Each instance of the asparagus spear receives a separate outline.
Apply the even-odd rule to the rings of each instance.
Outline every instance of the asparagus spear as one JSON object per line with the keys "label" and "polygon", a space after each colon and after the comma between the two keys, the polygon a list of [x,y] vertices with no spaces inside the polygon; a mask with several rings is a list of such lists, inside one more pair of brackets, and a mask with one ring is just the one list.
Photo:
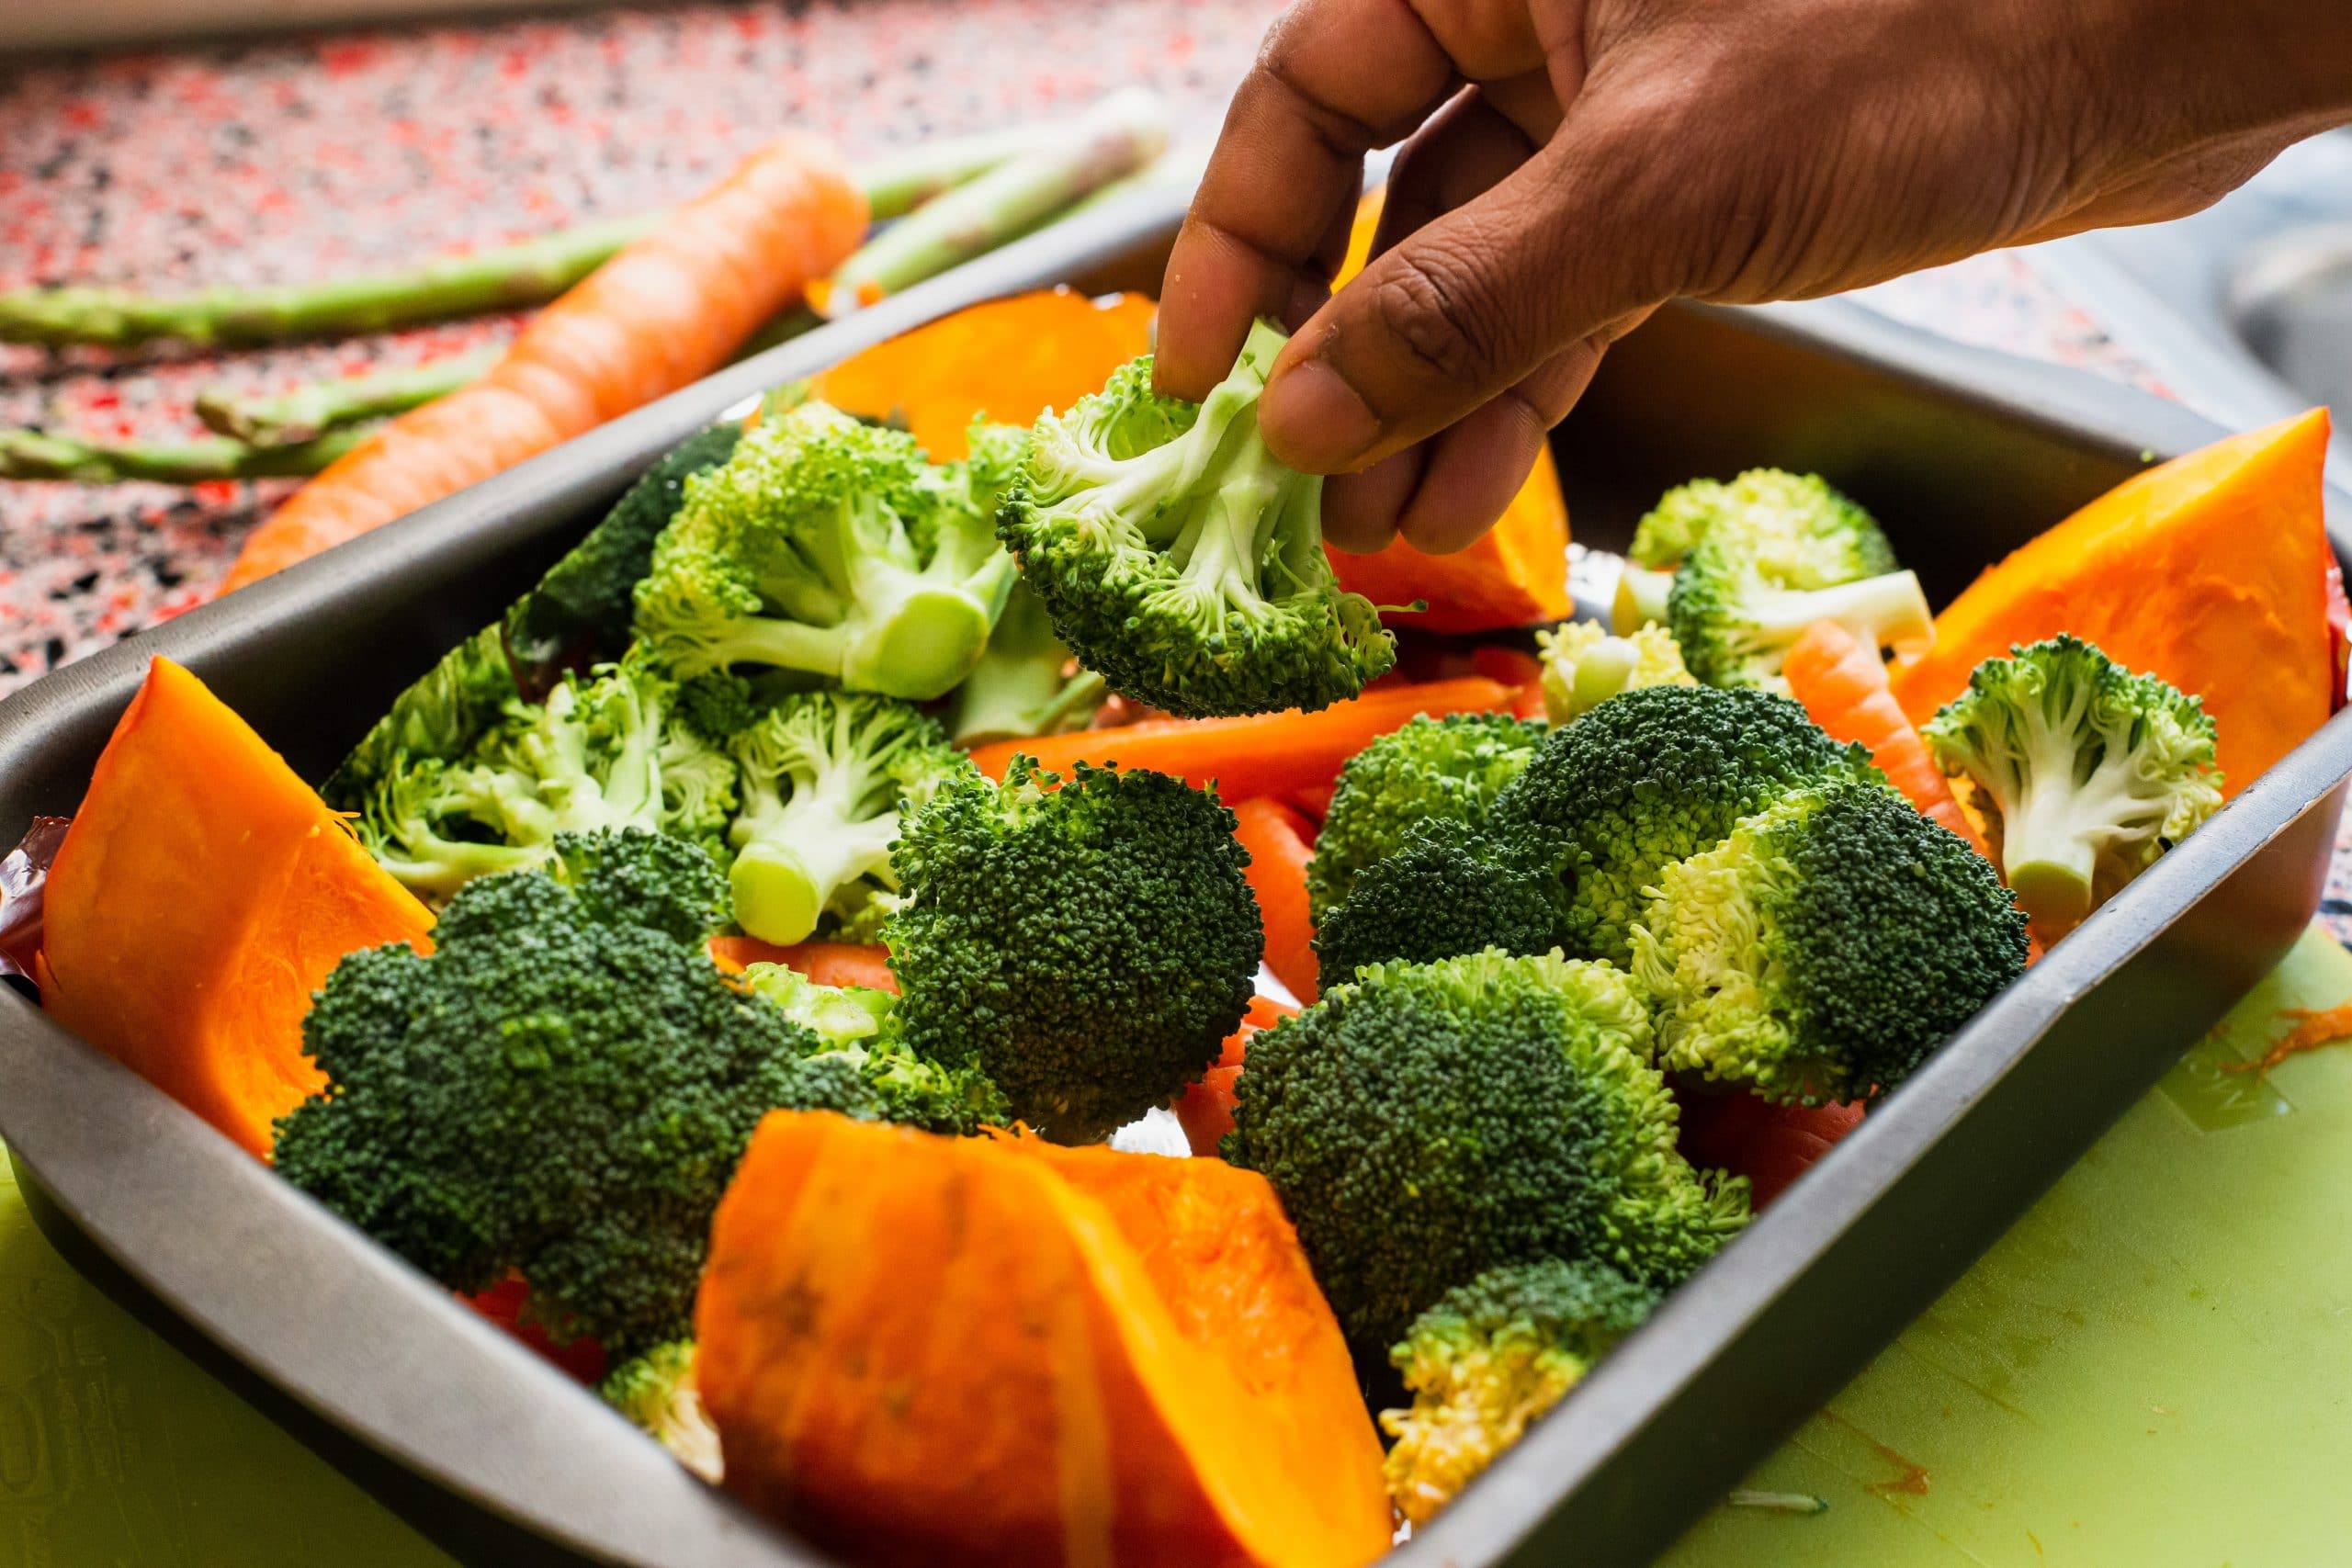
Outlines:
{"label": "asparagus spear", "polygon": [[[412,270],[322,283],[248,289],[220,288],[171,298],[117,288],[75,287],[0,292],[0,341],[51,344],[93,344],[119,348],[169,337],[200,344],[252,344],[292,338],[369,332],[490,310],[537,305],[563,292],[623,246],[658,224],[665,214],[656,212],[553,232],[529,241],[426,263]],[[919,146],[865,164],[858,174],[876,221],[903,215],[937,194],[1043,143],[1057,131],[1049,126],[1029,126]]]}
{"label": "asparagus spear", "polygon": [[110,443],[88,441],[24,429],[0,429],[0,479],[41,479],[101,484],[135,480],[191,484],[208,480],[311,475],[359,444],[369,432],[363,426],[331,432],[307,444],[276,447],[255,447],[229,437],[216,436],[182,444]]}
{"label": "asparagus spear", "polygon": [[217,386],[199,392],[194,408],[207,428],[257,447],[281,447],[311,442],[328,430],[407,412],[479,378],[497,361],[501,351],[493,349],[469,355],[453,355],[424,365],[313,384],[277,396],[244,396]]}
{"label": "asparagus spear", "polygon": [[1144,88],[1127,88],[1111,95],[1046,143],[946,192],[886,231],[841,265],[818,304],[821,312],[834,317],[974,257],[1153,161],[1168,144],[1170,117],[1164,101]]}

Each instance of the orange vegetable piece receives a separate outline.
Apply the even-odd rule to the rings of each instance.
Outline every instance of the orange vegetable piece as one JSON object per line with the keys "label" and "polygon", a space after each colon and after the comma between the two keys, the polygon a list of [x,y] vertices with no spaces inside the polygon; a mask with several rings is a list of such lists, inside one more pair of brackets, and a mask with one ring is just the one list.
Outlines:
{"label": "orange vegetable piece", "polygon": [[1255,896],[1265,931],[1264,961],[1283,986],[1310,1005],[1317,998],[1317,962],[1313,944],[1314,932],[1306,889],[1306,868],[1313,852],[1303,821],[1291,807],[1267,796],[1256,796],[1235,803],[1236,836],[1251,859],[1244,873]]}
{"label": "orange vegetable piece", "polygon": [[1079,761],[1153,769],[1201,784],[1215,782],[1227,804],[1261,795],[1288,796],[1333,785],[1343,764],[1374,739],[1403,726],[1416,715],[1504,709],[1517,695],[1511,688],[1491,679],[1474,677],[1380,686],[1308,715],[1293,709],[1272,714],[1204,719],[1160,718],[1057,736],[992,743],[973,750],[973,759],[989,776],[1001,780],[1016,753],[1032,755],[1049,770],[1065,774]]}
{"label": "orange vegetable piece", "polygon": [[1924,740],[1894,697],[1885,666],[1878,651],[1839,623],[1825,620],[1809,626],[1788,650],[1782,671],[1792,695],[1832,739],[1863,745],[1887,778],[1924,814],[1967,840],[1983,855],[1987,847],[1962,807]]}
{"label": "orange vegetable piece", "polygon": [[1205,1157],[1217,1156],[1220,1140],[1235,1127],[1236,1086],[1246,1061],[1246,1054],[1252,1037],[1285,1017],[1294,1016],[1301,1010],[1261,994],[1252,998],[1240,1026],[1224,1043],[1218,1061],[1173,1101],[1172,1109],[1185,1133],[1193,1156]]}
{"label": "orange vegetable piece", "polygon": [[1380,1450],[1338,1329],[1268,1184],[1218,1162],[1048,1147],[1030,1140],[950,1139],[824,1114],[778,1111],[764,1118],[718,1212],[697,1314],[697,1383],[723,1442],[727,1487],[824,1544],[869,1562],[941,1565],[1006,1562],[1156,1568],[1355,1568],[1387,1550],[1392,1517],[1380,1482]]}
{"label": "orange vegetable piece", "polygon": [[976,417],[1027,427],[1047,408],[1058,410],[1100,389],[1114,369],[1149,350],[1155,304],[1140,295],[1125,294],[1101,304],[1065,288],[1029,293],[973,306],[861,352],[815,378],[816,395],[848,412],[901,422],[937,462],[966,457],[967,428]]}
{"label": "orange vegetable piece", "polygon": [[[1400,538],[1375,554],[1359,555],[1334,549],[1329,555],[1341,584],[1384,605],[1427,600],[1428,611],[1399,622],[1440,631],[1463,632],[1522,626],[1566,618],[1574,612],[1566,577],[1569,521],[1553,458],[1547,447],[1498,525],[1465,549],[1448,556],[1429,556]],[[1367,260],[1384,195],[1377,188],[1363,197],[1354,222],[1347,258],[1334,283],[1335,289],[1359,273]]]}
{"label": "orange vegetable piece", "polygon": [[815,942],[788,945],[771,944],[752,937],[722,935],[711,938],[707,946],[714,962],[724,973],[740,973],[753,963],[775,963],[799,972],[815,984],[834,987],[858,986],[897,993],[898,984],[888,965],[888,950],[880,945]]}
{"label": "orange vegetable piece", "polygon": [[368,855],[335,814],[257,734],[183,667],[158,657],[96,764],[89,790],[54,861],[46,889],[42,1002],[62,1025],[136,1070],[255,1156],[267,1157],[274,1119],[289,1111],[324,1081],[300,1049],[300,1026],[314,992],[345,953],[402,941],[428,950],[432,914]]}
{"label": "orange vegetable piece", "polygon": [[2073,632],[2132,671],[2152,672],[2202,698],[2217,727],[2225,795],[2241,791],[2322,724],[2333,711],[2341,677],[2332,654],[2322,479],[2330,423],[2324,409],[2231,438],[2133,477],[1995,565],[1938,616],[1935,648],[1894,671],[1894,693],[1916,725],[1960,693],[1978,662],[2060,632]]}

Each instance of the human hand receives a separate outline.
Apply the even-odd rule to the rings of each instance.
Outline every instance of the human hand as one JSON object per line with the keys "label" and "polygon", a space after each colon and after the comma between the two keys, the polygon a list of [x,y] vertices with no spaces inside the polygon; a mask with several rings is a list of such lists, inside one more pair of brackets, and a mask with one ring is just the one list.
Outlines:
{"label": "human hand", "polygon": [[[1462,548],[1499,515],[1611,343],[1669,298],[1748,302],[1834,293],[1989,248],[2196,211],[2249,176],[2291,141],[2352,117],[2352,13],[2300,0],[1302,0],[1273,27],[1232,108],[1165,276],[1157,360],[1162,389],[1197,400],[1229,368],[1253,315],[1274,316],[1296,331],[1259,407],[1274,454],[1302,469],[1341,475],[1325,488],[1326,535],[1343,548],[1376,549],[1396,532],[1432,553]],[[1399,141],[1371,264],[1333,297],[1367,151]]]}

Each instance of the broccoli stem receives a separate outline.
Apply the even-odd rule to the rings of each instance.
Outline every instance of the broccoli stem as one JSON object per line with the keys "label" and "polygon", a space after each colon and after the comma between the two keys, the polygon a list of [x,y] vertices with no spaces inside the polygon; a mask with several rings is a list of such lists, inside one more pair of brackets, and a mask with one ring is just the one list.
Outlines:
{"label": "broccoli stem", "polygon": [[2165,803],[2142,796],[2131,787],[2133,766],[2127,734],[2108,733],[2098,764],[2086,778],[2077,778],[2075,744],[2045,727],[2037,726],[2030,756],[2022,769],[2018,799],[2003,816],[2000,836],[2004,875],[2018,903],[2046,938],[2063,934],[2082,921],[2099,900],[2098,860],[2110,837],[2152,829],[2164,818]]}
{"label": "broccoli stem", "polygon": [[1915,572],[1901,570],[1816,590],[1794,591],[1765,598],[1757,604],[1758,629],[1772,646],[1781,647],[1794,641],[1807,626],[1820,620],[1832,620],[1877,647],[1891,647],[1902,651],[1926,648],[1934,638],[1933,616]]}
{"label": "broccoli stem", "polygon": [[502,355],[496,350],[449,356],[423,365],[309,385],[275,396],[253,396],[217,387],[203,389],[195,400],[196,414],[209,429],[256,447],[282,447],[311,441],[331,429],[403,412],[459,389],[482,376]]}
{"label": "broccoli stem", "polygon": [[784,946],[802,942],[813,934],[829,904],[843,886],[888,866],[889,846],[899,836],[899,818],[894,812],[861,822],[844,818],[832,806],[814,803],[804,808],[798,795],[779,815],[772,829],[762,832],[739,852],[729,875],[737,921],[752,938]]}
{"label": "broccoli stem", "polygon": [[181,444],[95,442],[22,429],[0,429],[0,479],[68,481],[87,484],[107,484],[136,480],[177,484],[315,474],[364,440],[370,432],[358,428],[334,431],[312,441],[291,446],[256,447],[225,437],[211,437]]}
{"label": "broccoli stem", "polygon": [[1627,560],[1621,574],[1611,607],[1611,629],[1620,636],[1626,636],[1645,625],[1666,623],[1668,616],[1668,604],[1675,573],[1670,570],[1652,570]]}

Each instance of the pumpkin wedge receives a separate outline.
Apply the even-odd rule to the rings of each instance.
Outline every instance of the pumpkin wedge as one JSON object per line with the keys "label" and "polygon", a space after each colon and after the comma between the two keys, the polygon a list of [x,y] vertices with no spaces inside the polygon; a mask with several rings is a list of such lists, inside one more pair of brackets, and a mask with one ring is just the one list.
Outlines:
{"label": "pumpkin wedge", "polygon": [[302,1021],[314,992],[346,953],[404,941],[426,948],[433,915],[368,855],[335,814],[257,734],[183,667],[158,657],[96,764],[89,790],[54,860],[47,886],[40,981],[43,1007],[69,1030],[132,1067],[255,1156],[267,1157],[274,1122],[323,1081],[300,1047]]}
{"label": "pumpkin wedge", "polygon": [[2226,439],[2132,478],[1990,568],[1937,617],[1934,649],[1893,671],[1894,692],[1916,725],[1960,693],[1978,662],[2064,631],[2092,642],[2129,670],[2154,673],[2202,698],[2217,727],[2225,795],[2242,790],[2326,720],[2343,675],[2332,653],[2322,475],[2330,428],[2324,409]]}
{"label": "pumpkin wedge", "polygon": [[[1330,558],[1341,585],[1381,604],[1404,604],[1424,599],[1429,608],[1398,623],[1447,633],[1518,627],[1566,618],[1574,612],[1566,572],[1570,524],[1554,461],[1547,447],[1499,522],[1460,553],[1429,556],[1400,538],[1369,556],[1331,549]],[[1335,290],[1357,275],[1368,260],[1385,193],[1375,188],[1360,202],[1345,261],[1333,284]]]}
{"label": "pumpkin wedge", "polygon": [[824,1114],[777,1111],[763,1119],[718,1213],[697,1314],[699,1392],[721,1436],[727,1484],[752,1504],[861,1562],[934,1565],[1004,1562],[1092,1568],[1352,1568],[1383,1553],[1392,1535],[1376,1439],[1339,1334],[1271,1190],[1259,1177],[1211,1161],[1050,1148],[1029,1140],[950,1139]]}
{"label": "pumpkin wedge", "polygon": [[1065,409],[1081,397],[1099,390],[1114,370],[1148,350],[1155,304],[1140,295],[1122,295],[1102,303],[1065,288],[1036,291],[973,306],[861,352],[815,378],[816,395],[848,412],[901,423],[937,462],[967,456],[967,431],[976,418],[1027,427],[1047,408]]}

